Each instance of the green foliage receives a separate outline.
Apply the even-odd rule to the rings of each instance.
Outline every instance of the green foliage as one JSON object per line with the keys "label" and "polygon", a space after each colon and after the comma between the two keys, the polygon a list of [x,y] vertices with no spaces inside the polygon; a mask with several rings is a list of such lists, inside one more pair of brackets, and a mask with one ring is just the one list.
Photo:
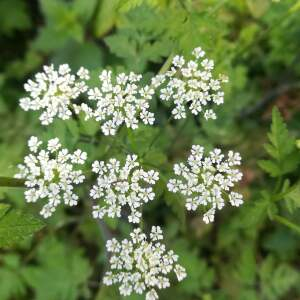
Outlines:
{"label": "green foliage", "polygon": [[10,247],[15,244],[18,243],[24,239],[29,238],[34,233],[40,230],[45,224],[39,219],[31,215],[16,209],[10,209],[10,205],[0,203],[0,248],[6,247],[4,248]]}
{"label": "green foliage", "polygon": [[66,245],[58,241],[52,237],[48,237],[39,246],[36,257],[37,261],[37,265],[28,266],[22,272],[24,279],[29,286],[35,290],[36,294],[35,299],[39,300],[66,299],[70,300],[77,299],[81,296],[88,296],[86,282],[91,273],[91,268],[89,262],[82,256],[82,250],[68,244]]}
{"label": "green foliage", "polygon": [[300,158],[299,153],[296,148],[296,142],[294,138],[290,136],[285,124],[277,108],[273,108],[272,117],[272,122],[271,131],[268,135],[269,141],[270,143],[265,145],[265,149],[271,157],[271,160],[263,160],[259,162],[259,166],[265,171],[269,173],[271,176],[276,177],[289,173],[295,170],[300,162]]}
{"label": "green foliage", "polygon": [[4,0],[0,2],[0,30],[1,34],[12,35],[14,31],[21,30],[26,30],[30,28],[31,24],[31,20],[27,12],[27,8],[26,3],[21,0]]}
{"label": "green foliage", "polygon": [[[150,225],[162,225],[166,234],[166,244],[177,252],[188,273],[187,279],[177,285],[172,281],[172,287],[161,292],[160,299],[207,300],[265,300],[296,299],[300,297],[298,264],[300,247],[299,238],[300,179],[299,172],[300,152],[295,139],[300,137],[299,86],[300,66],[298,62],[300,44],[299,1],[290,0],[272,1],[265,0],[229,1],[210,0],[192,1],[170,0],[44,0],[36,1],[2,0],[0,4],[0,179],[12,177],[27,150],[25,142],[30,135],[36,135],[45,140],[57,136],[68,149],[80,148],[88,152],[89,161],[86,172],[92,161],[113,156],[123,160],[127,152],[139,154],[142,167],[160,169],[160,179],[155,188],[157,198],[144,209],[144,231],[149,231]],[[99,124],[93,121],[83,122],[83,116],[64,122],[58,120],[46,128],[40,126],[35,113],[28,114],[18,108],[18,99],[24,96],[23,83],[46,64],[69,63],[74,72],[82,65],[92,70],[91,82],[97,87],[99,71],[105,67],[114,70],[143,72],[148,79],[160,70],[169,57],[176,53],[188,55],[194,46],[201,46],[216,63],[216,72],[228,75],[224,105],[217,108],[218,120],[207,122],[189,115],[188,122],[168,121],[171,108],[157,100],[150,104],[157,117],[155,126],[142,126],[135,130],[121,129],[115,138],[99,135]],[[37,216],[37,208],[24,202],[23,188],[14,188],[16,182],[0,187],[0,245],[2,249],[0,255],[0,299],[70,300],[75,299],[122,300],[116,287],[105,287],[100,282],[106,267],[105,236],[90,216],[90,201],[87,188],[94,183],[92,178],[79,192],[81,204],[74,208],[58,211],[56,216],[46,222],[48,226],[33,239],[29,238],[44,226]],[[240,188],[246,202],[239,208],[228,208],[217,213],[215,224],[205,225],[199,215],[186,212],[182,197],[164,190],[173,164],[185,158],[192,143],[198,143],[210,148],[216,146],[240,151],[243,158],[244,181]],[[132,227],[127,222],[109,218],[105,220],[110,235],[126,238]],[[270,120],[270,110],[274,103],[280,110],[273,108],[271,128],[264,153],[263,149]],[[138,296],[127,298],[131,300],[144,299]]]}
{"label": "green foliage", "polygon": [[26,287],[22,273],[22,267],[19,256],[15,254],[7,254],[2,257],[2,265],[0,269],[0,298],[4,300],[8,300],[14,298],[19,299],[26,294]]}
{"label": "green foliage", "polygon": [[272,300],[279,299],[287,292],[292,288],[296,287],[299,282],[300,276],[299,272],[295,269],[283,263],[276,266],[274,257],[268,256],[263,262],[260,268],[259,273],[262,283],[262,287],[261,291],[263,299]]}

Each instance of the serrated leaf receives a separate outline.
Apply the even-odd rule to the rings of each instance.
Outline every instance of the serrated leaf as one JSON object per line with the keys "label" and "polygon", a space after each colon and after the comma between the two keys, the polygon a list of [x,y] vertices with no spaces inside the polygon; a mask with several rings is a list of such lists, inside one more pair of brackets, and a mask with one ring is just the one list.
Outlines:
{"label": "serrated leaf", "polygon": [[135,8],[139,6],[144,2],[146,1],[144,0],[120,0],[120,4],[119,7],[120,11],[125,12],[126,12]]}
{"label": "serrated leaf", "polygon": [[278,161],[282,160],[295,149],[295,139],[290,136],[286,125],[283,120],[277,107],[274,107],[272,113],[272,120],[271,131],[268,135],[270,141],[274,147],[274,151],[276,148],[276,151],[273,156],[273,158],[277,159]]}
{"label": "serrated leaf", "polygon": [[15,209],[7,210],[7,208],[5,213],[2,212],[2,216],[0,219],[0,248],[6,248],[11,246],[29,237],[34,233],[41,229],[45,224],[39,219],[31,215]]}
{"label": "serrated leaf", "polygon": [[44,300],[63,299],[74,300],[82,297],[84,299],[89,298],[86,294],[86,286],[87,280],[91,273],[91,268],[87,259],[84,258],[82,251],[79,247],[71,246],[70,244],[57,241],[55,238],[50,236],[44,240],[38,249],[36,265],[32,265],[25,268],[22,272],[22,274],[28,284],[34,291],[36,300]]}
{"label": "serrated leaf", "polygon": [[[56,50],[65,45],[68,40],[74,40],[78,42],[83,42],[84,31],[83,26],[77,11],[75,11],[71,4],[63,1],[53,0],[40,0],[41,9],[45,17],[46,21],[46,26],[42,28],[37,38],[33,43],[34,49],[41,50],[45,52]],[[53,42],[55,39],[55,43]]]}
{"label": "serrated leaf", "polygon": [[276,177],[280,175],[281,173],[281,171],[277,164],[272,161],[268,160],[261,160],[257,162],[261,169],[262,169],[266,172],[270,174],[272,177]]}
{"label": "serrated leaf", "polygon": [[272,113],[272,121],[271,130],[268,134],[269,144],[264,145],[265,149],[272,159],[268,160],[261,160],[257,163],[264,171],[268,173],[273,177],[278,177],[291,172],[295,170],[299,164],[300,160],[299,154],[296,148],[296,142],[294,138],[290,136],[287,127],[282,118],[277,108],[274,106]]}
{"label": "serrated leaf", "polygon": [[295,209],[300,207],[300,183],[296,184],[295,188],[292,188],[291,191],[286,194],[284,198],[285,198],[285,200],[289,202],[288,206],[291,212],[293,212]]}

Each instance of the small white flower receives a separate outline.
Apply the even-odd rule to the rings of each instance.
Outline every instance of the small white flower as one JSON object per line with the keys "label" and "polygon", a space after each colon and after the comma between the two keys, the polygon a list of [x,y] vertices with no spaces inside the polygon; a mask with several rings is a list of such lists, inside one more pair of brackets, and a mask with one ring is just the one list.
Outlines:
{"label": "small white flower", "polygon": [[187,276],[185,268],[184,268],[180,265],[177,264],[174,269],[174,271],[177,277],[178,281],[181,281],[182,280]]}
{"label": "small white flower", "polygon": [[31,110],[37,110],[41,111],[40,120],[42,125],[48,125],[53,122],[55,116],[56,117],[65,120],[70,118],[72,114],[71,109],[72,102],[82,93],[86,92],[87,88],[85,81],[88,77],[87,69],[81,68],[78,72],[78,78],[72,74],[68,64],[60,65],[58,71],[54,69],[54,65],[48,66],[44,66],[44,72],[37,73],[35,76],[35,81],[29,79],[24,86],[25,90],[29,93],[29,97],[27,97],[20,99],[20,107],[26,111]]}
{"label": "small white flower", "polygon": [[35,151],[36,153],[39,147],[42,143],[42,142],[38,140],[38,138],[34,136],[32,136],[28,141],[28,146],[30,150],[31,151],[35,153]]}
{"label": "small white flower", "polygon": [[[48,199],[48,203],[44,205],[40,213],[46,218],[50,217],[54,212],[59,204],[63,203],[69,206],[77,205],[79,197],[73,192],[74,185],[76,185],[83,182],[85,178],[81,170],[76,170],[74,166],[76,164],[81,164],[86,160],[86,155],[82,156],[80,162],[78,162],[77,155],[70,154],[67,149],[61,149],[60,139],[56,138],[48,141],[48,146],[46,150],[41,150],[38,152],[38,147],[43,143],[35,137],[31,137],[28,142],[29,149],[32,153],[28,155],[24,158],[24,165],[18,165],[19,173],[15,175],[16,178],[25,179],[25,185],[27,188],[24,193],[27,202],[36,202],[42,199]],[[60,72],[68,72],[65,67],[60,69]],[[82,154],[81,149],[74,152],[78,153]]]}
{"label": "small white flower", "polygon": [[243,204],[243,196],[240,194],[235,192],[231,192],[229,195],[229,199],[232,206],[241,206],[239,205]]}
{"label": "small white flower", "polygon": [[216,208],[212,208],[210,209],[205,213],[203,217],[203,221],[207,224],[212,222],[214,221],[215,209]]}
{"label": "small white flower", "polygon": [[197,59],[201,58],[205,56],[205,52],[203,51],[201,47],[199,47],[195,48],[192,52],[192,53]]}
{"label": "small white flower", "polygon": [[141,86],[142,75],[131,72],[130,74],[121,73],[116,76],[113,76],[111,71],[103,70],[99,77],[101,86],[88,90],[88,99],[91,101],[89,107],[85,103],[80,106],[76,107],[76,112],[82,111],[86,114],[86,119],[93,118],[100,123],[102,132],[106,135],[115,135],[119,127],[123,125],[132,129],[137,129],[141,120],[145,124],[151,125],[155,122],[154,114],[149,111],[150,106],[149,102],[153,97],[155,91],[152,86]]}
{"label": "small white flower", "polygon": [[231,191],[235,183],[241,180],[243,174],[235,167],[241,164],[241,157],[239,153],[229,152],[227,158],[219,148],[209,152],[207,157],[203,157],[204,148],[198,145],[193,145],[186,166],[184,163],[174,164],[174,173],[178,178],[170,179],[167,185],[169,191],[182,194],[186,199],[186,208],[193,211],[197,210],[199,206],[203,206],[207,208],[206,212],[203,217],[205,223],[213,222],[216,209],[222,209],[225,205],[227,199],[233,207],[243,204],[242,195]]}
{"label": "small white flower", "polygon": [[121,167],[121,163],[112,157],[108,162],[100,161],[95,161],[92,165],[92,171],[98,175],[97,182],[90,191],[90,196],[94,199],[101,199],[101,205],[93,206],[93,218],[102,218],[106,215],[113,218],[121,216],[121,207],[128,206],[130,210],[128,217],[129,222],[134,223],[139,223],[142,215],[141,212],[142,205],[147,202],[153,200],[155,195],[152,187],[159,178],[159,173],[153,170],[147,171],[140,168],[136,155],[127,155],[124,167]]}
{"label": "small white flower", "polygon": [[80,79],[87,80],[91,79],[90,78],[89,73],[89,71],[83,67],[80,67],[80,68],[77,73],[77,75],[78,75]]}
{"label": "small white flower", "polygon": [[178,256],[171,250],[167,252],[165,245],[158,241],[163,239],[162,229],[158,226],[153,226],[151,230],[150,239],[139,229],[135,229],[130,235],[131,239],[119,242],[114,238],[106,243],[107,251],[111,253],[110,264],[110,270],[106,272],[102,282],[106,285],[118,284],[121,295],[127,296],[133,293],[139,294],[146,293],[146,299],[151,300],[158,299],[157,290],[166,288],[170,286],[170,279],[167,277],[173,270],[176,275],[178,281],[183,280],[186,276],[186,271],[181,265],[177,264]]}
{"label": "small white flower", "polygon": [[224,100],[224,93],[221,89],[221,84],[227,81],[221,75],[219,78],[215,79],[213,74],[214,62],[204,57],[205,53],[199,46],[192,51],[192,54],[196,60],[192,60],[186,61],[182,56],[176,55],[173,59],[173,64],[170,70],[165,73],[161,79],[164,84],[160,91],[160,99],[164,101],[172,101],[175,106],[172,110],[172,113],[175,119],[187,118],[186,108],[189,108],[192,114],[197,115],[202,112],[203,112],[205,120],[212,119],[216,119],[216,115],[212,108],[207,109],[208,105],[210,107],[212,103],[219,105],[223,104]]}
{"label": "small white flower", "polygon": [[87,158],[87,153],[82,151],[80,149],[76,150],[73,154],[72,161],[72,163],[80,164],[84,164],[84,163]]}
{"label": "small white flower", "polygon": [[150,237],[150,238],[154,241],[162,240],[163,238],[162,231],[160,227],[158,226],[152,226]]}
{"label": "small white flower", "polygon": [[48,141],[48,150],[51,152],[56,152],[60,147],[61,149],[61,145],[58,138],[55,138]]}

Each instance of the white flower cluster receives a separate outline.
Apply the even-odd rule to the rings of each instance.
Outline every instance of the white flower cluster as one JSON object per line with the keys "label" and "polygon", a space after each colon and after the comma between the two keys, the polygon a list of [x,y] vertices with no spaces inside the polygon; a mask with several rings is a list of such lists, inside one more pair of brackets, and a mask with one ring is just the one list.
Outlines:
{"label": "white flower cluster", "polygon": [[130,213],[128,217],[129,222],[138,223],[141,217],[141,213],[139,210],[143,204],[154,199],[155,195],[151,186],[159,179],[159,173],[153,170],[146,171],[141,168],[136,155],[127,155],[125,164],[122,168],[119,161],[111,157],[107,164],[103,161],[95,161],[92,166],[92,169],[94,173],[98,174],[97,184],[92,187],[90,194],[93,199],[100,199],[104,201],[103,205],[97,205],[93,206],[93,214],[94,218],[103,218],[104,214],[112,218],[121,216],[121,208],[126,205],[130,208]]}
{"label": "white flower cluster", "polygon": [[101,127],[102,131],[105,135],[115,135],[119,127],[124,124],[129,128],[134,129],[138,128],[138,123],[140,119],[144,124],[148,124],[152,125],[154,122],[154,114],[149,111],[149,100],[151,100],[155,92],[153,88],[149,86],[139,87],[142,76],[131,72],[129,74],[121,73],[114,78],[111,71],[103,70],[99,77],[101,83],[100,87],[89,89],[88,94],[88,99],[95,102],[95,109],[85,103],[84,103],[77,107],[77,111],[82,111],[85,113],[86,119],[93,118],[102,123]]}
{"label": "white flower cluster", "polygon": [[[99,76],[100,82],[100,87],[91,88],[87,86],[86,82],[89,78],[89,71],[81,67],[76,75],[71,74],[71,70],[67,64],[60,65],[57,71],[53,66],[44,66],[44,72],[35,74],[35,81],[29,80],[24,86],[31,96],[20,99],[20,105],[25,111],[32,110],[43,110],[40,116],[41,124],[46,125],[52,123],[55,116],[64,120],[71,118],[73,108],[75,113],[82,111],[85,115],[86,120],[92,118],[101,123],[102,132],[106,135],[115,135],[119,127],[124,124],[129,128],[136,129],[140,120],[145,124],[153,125],[155,120],[154,114],[149,111],[150,103],[157,89],[160,89],[159,94],[162,101],[173,101],[175,105],[172,112],[175,119],[186,118],[186,107],[188,106],[192,113],[196,115],[203,111],[205,119],[216,118],[214,111],[209,107],[213,103],[220,105],[224,100],[224,93],[221,89],[221,83],[227,81],[226,77],[213,78],[214,61],[204,58],[205,52],[199,47],[192,51],[195,60],[185,61],[184,57],[178,55],[174,57],[171,69],[165,73],[153,77],[150,85],[141,85],[142,75],[131,72],[129,74],[121,73],[113,76],[112,71],[103,70]],[[73,102],[83,93],[87,94],[89,102],[77,105]]]}
{"label": "white flower cluster", "polygon": [[242,173],[235,167],[241,164],[240,154],[229,151],[227,158],[222,154],[220,149],[215,149],[209,153],[208,157],[204,157],[204,148],[198,145],[193,145],[191,151],[187,164],[181,163],[174,165],[174,172],[179,178],[169,180],[168,185],[168,190],[175,193],[179,192],[186,197],[186,208],[189,210],[195,210],[201,205],[208,208],[203,218],[205,223],[213,222],[216,209],[222,209],[225,204],[225,200],[228,200],[232,206],[240,206],[243,202],[242,195],[238,193],[230,191],[236,182],[240,181],[242,177]]}
{"label": "white flower cluster", "polygon": [[40,199],[47,199],[48,203],[44,205],[40,213],[46,218],[50,217],[54,212],[57,206],[62,202],[69,206],[77,205],[78,197],[73,191],[74,186],[83,182],[85,178],[81,170],[74,169],[74,165],[83,165],[87,157],[86,153],[80,150],[76,150],[73,154],[69,153],[67,149],[63,149],[58,138],[55,138],[48,141],[47,150],[38,150],[43,143],[36,137],[32,136],[28,141],[28,145],[31,153],[24,158],[24,164],[18,164],[19,172],[14,178],[25,179],[25,185],[27,188],[25,195],[27,202],[36,202]]}
{"label": "white flower cluster", "polygon": [[89,79],[89,72],[85,69],[82,66],[77,73],[77,76],[73,75],[68,64],[59,65],[58,71],[54,69],[53,65],[49,66],[44,66],[44,72],[37,73],[35,76],[35,81],[29,80],[24,86],[25,89],[31,96],[20,99],[20,107],[26,111],[31,110],[43,110],[40,116],[41,124],[48,125],[53,122],[55,116],[64,120],[69,119],[72,113],[71,110],[72,100],[76,99],[81,94],[87,91],[88,88],[85,81]]}
{"label": "white flower cluster", "polygon": [[130,240],[125,239],[119,242],[115,239],[107,241],[106,248],[112,255],[110,259],[110,264],[111,270],[106,273],[103,280],[105,285],[119,284],[119,290],[121,295],[128,296],[134,293],[141,294],[146,293],[146,300],[154,300],[158,299],[158,295],[156,289],[163,289],[170,286],[170,281],[167,275],[172,271],[174,271],[179,282],[186,277],[186,271],[181,265],[177,264],[178,256],[172,250],[166,251],[166,246],[159,241],[163,239],[162,229],[158,226],[153,226],[151,232],[149,242],[146,236],[140,229],[136,229],[130,234],[131,238]]}
{"label": "white flower cluster", "polygon": [[216,119],[216,115],[212,108],[206,108],[213,103],[220,106],[224,101],[224,93],[221,89],[221,83],[229,80],[223,76],[218,79],[213,77],[214,61],[204,58],[205,52],[200,47],[193,49],[192,53],[195,59],[193,60],[185,61],[184,57],[178,55],[173,58],[173,64],[170,70],[166,72],[165,76],[166,86],[160,90],[160,96],[161,100],[166,101],[172,100],[175,104],[175,108],[173,108],[172,113],[175,119],[179,119],[186,118],[186,108],[188,106],[193,115],[197,115],[203,111],[205,119]]}

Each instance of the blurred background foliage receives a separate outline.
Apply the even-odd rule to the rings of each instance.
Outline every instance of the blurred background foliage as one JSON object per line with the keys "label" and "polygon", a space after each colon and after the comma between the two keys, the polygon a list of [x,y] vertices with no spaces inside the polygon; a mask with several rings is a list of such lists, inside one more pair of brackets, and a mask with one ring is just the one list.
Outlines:
{"label": "blurred background foliage", "polygon": [[[299,229],[300,185],[299,166],[300,109],[300,2],[289,0],[276,1],[264,0],[32,0],[0,0],[0,176],[11,176],[16,172],[15,165],[23,160],[28,136],[36,135],[46,139],[57,135],[68,148],[80,147],[88,152],[90,161],[103,158],[109,148],[109,156],[124,157],[123,148],[144,156],[145,165],[153,164],[162,171],[162,178],[156,187],[157,199],[144,208],[144,227],[146,231],[153,225],[161,225],[166,233],[166,243],[177,252],[188,273],[187,279],[161,293],[161,299],[221,300],[230,299],[253,300],[300,299],[300,240]],[[22,112],[18,106],[18,99],[24,95],[23,83],[45,64],[69,63],[74,71],[81,66],[89,68],[95,76],[104,68],[108,67],[116,71],[137,71],[149,77],[156,73],[172,53],[189,54],[194,46],[201,46],[215,62],[218,71],[229,76],[230,81],[226,88],[225,104],[218,108],[218,120],[202,123],[200,118],[191,116],[185,121],[166,123],[171,111],[156,100],[152,105],[158,116],[157,127],[142,127],[134,132],[123,127],[115,139],[101,136],[98,125],[91,122],[77,124],[73,119],[66,122],[57,120],[47,128],[41,127],[36,114]],[[121,300],[115,289],[104,287],[99,283],[106,268],[103,235],[98,224],[91,218],[87,187],[81,191],[81,206],[66,210],[59,210],[36,235],[30,237],[25,229],[10,232],[11,243],[0,246],[0,299],[72,300],[76,299]],[[185,159],[192,143],[200,143],[209,148],[214,146],[241,151],[244,177],[240,189],[247,202],[240,208],[227,208],[217,214],[215,223],[206,226],[202,221],[201,214],[186,214],[183,199],[165,191],[164,184],[174,162]],[[21,224],[25,213],[38,216],[39,208],[35,205],[24,205],[23,189],[19,188],[0,188],[0,238],[7,233],[1,217],[7,212],[7,203],[14,209],[5,216],[10,220],[17,219]],[[109,234],[124,238],[132,228],[125,220],[114,221],[107,219]],[[278,106],[283,118],[274,109],[269,148],[275,149],[270,161],[264,149],[271,121],[272,105]],[[159,137],[149,152],[149,142],[160,132]],[[21,242],[12,243],[19,236],[28,237]],[[42,226],[37,219],[33,225],[38,229]],[[128,297],[134,300],[143,297]]]}

